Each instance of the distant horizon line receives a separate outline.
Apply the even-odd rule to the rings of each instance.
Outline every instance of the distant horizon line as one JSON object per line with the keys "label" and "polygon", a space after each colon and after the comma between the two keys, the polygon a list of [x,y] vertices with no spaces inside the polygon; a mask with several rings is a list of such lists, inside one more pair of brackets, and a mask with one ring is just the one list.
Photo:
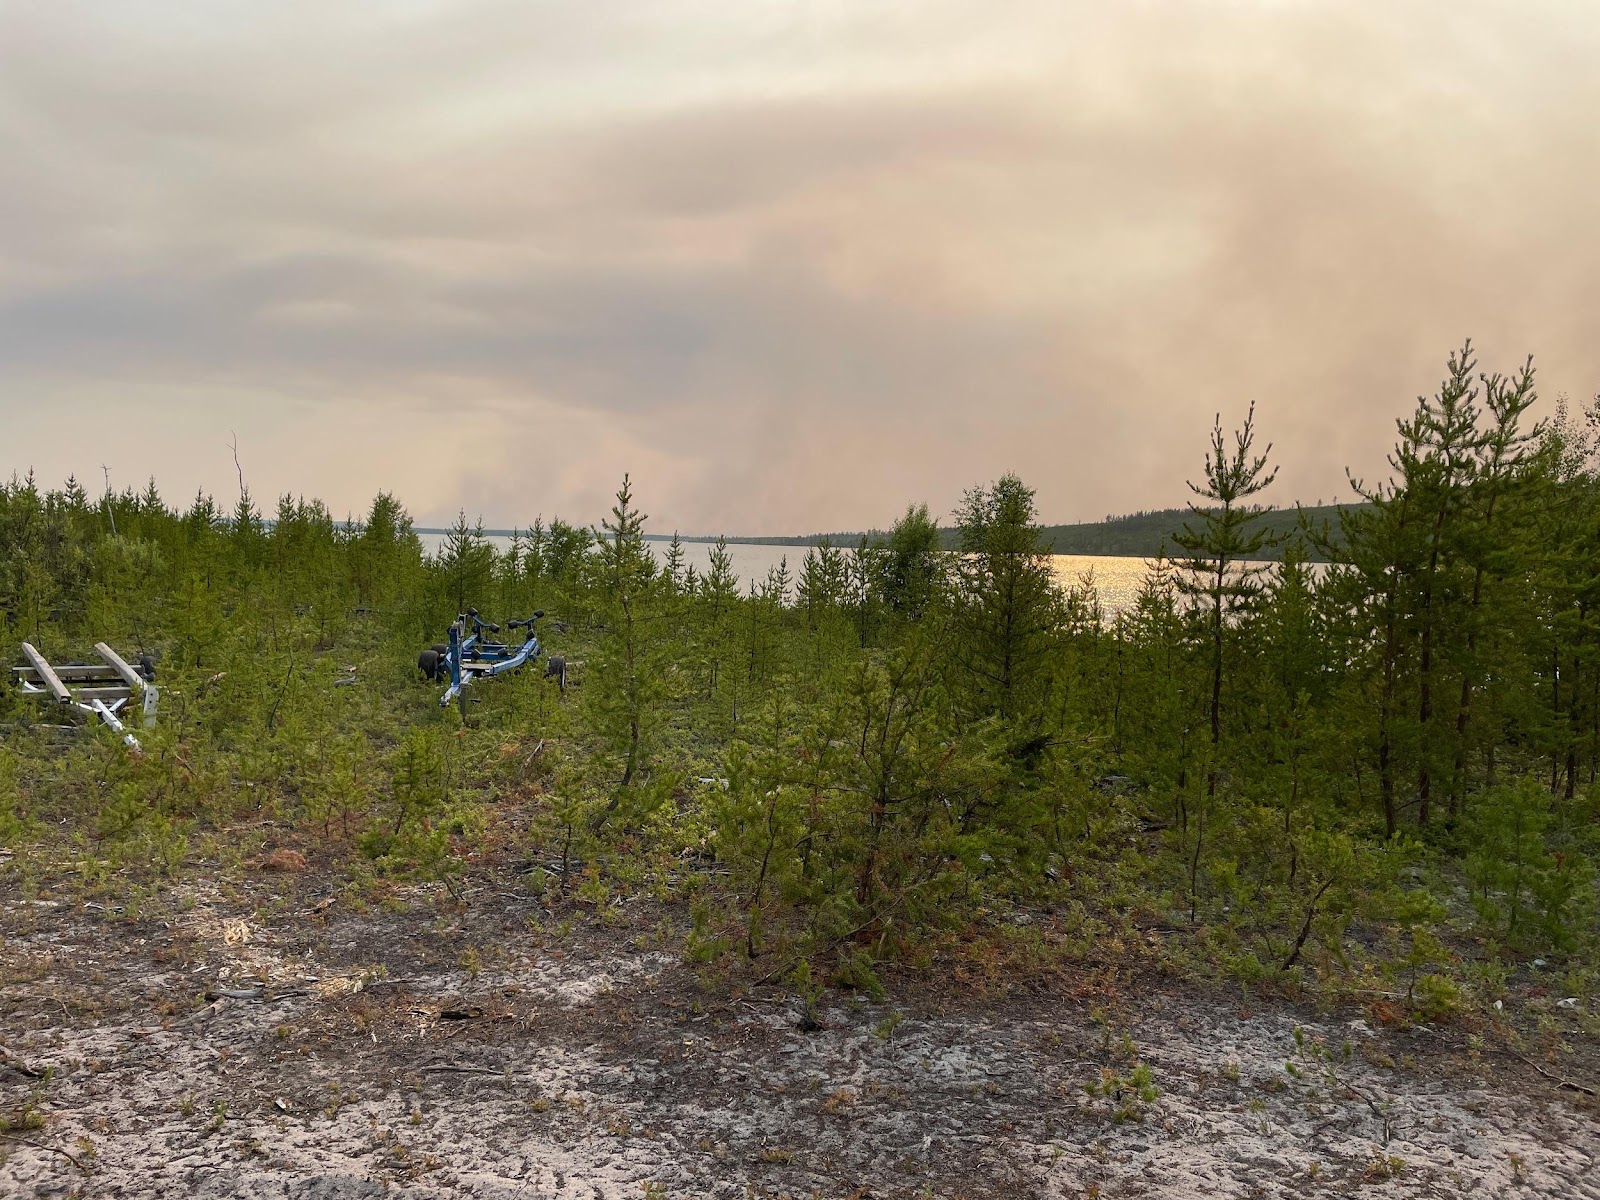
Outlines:
{"label": "distant horizon line", "polygon": [[[824,540],[841,546],[864,537],[870,538],[888,535],[890,529],[868,529],[804,534],[762,535],[699,534],[643,532],[643,540],[669,542],[676,538],[682,542],[715,543],[721,538],[732,544],[815,546]],[[1037,523],[1040,530],[1045,531],[1112,525],[1119,523],[1188,514],[1191,510],[1185,506],[1161,509],[1150,509],[1115,515],[1092,521]],[[1302,509],[1311,513],[1326,512],[1359,506],[1359,502],[1345,502],[1306,504],[1296,502],[1291,505],[1262,507],[1261,512],[1294,512]],[[510,537],[531,532],[531,527],[485,528],[473,531],[487,537]],[[453,527],[412,526],[415,533],[441,535],[453,532]],[[953,533],[956,527],[942,525],[937,527],[941,533]],[[361,524],[356,521],[338,524]]]}

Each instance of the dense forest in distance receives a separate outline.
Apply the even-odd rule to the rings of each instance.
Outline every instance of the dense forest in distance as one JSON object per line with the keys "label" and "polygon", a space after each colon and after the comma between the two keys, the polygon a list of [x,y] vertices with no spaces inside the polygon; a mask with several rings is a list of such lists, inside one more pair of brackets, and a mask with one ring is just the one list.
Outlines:
{"label": "dense forest in distance", "polygon": [[[1276,474],[1249,418],[1196,449],[1196,504],[1129,609],[1108,615],[1089,588],[1057,578],[1029,486],[1012,476],[971,488],[955,516],[955,554],[924,506],[913,505],[881,539],[817,546],[759,579],[738,579],[722,546],[698,574],[674,544],[657,560],[626,476],[611,514],[593,527],[541,521],[497,547],[463,518],[430,557],[394,497],[380,494],[362,523],[340,525],[318,501],[284,496],[267,517],[244,488],[229,510],[207,495],[174,507],[152,486],[96,500],[75,481],[44,491],[31,476],[0,485],[0,645],[28,640],[60,662],[102,640],[158,659],[163,715],[135,756],[104,732],[61,743],[54,713],[8,690],[0,700],[0,836],[29,888],[67,872],[104,888],[156,887],[196,856],[222,862],[242,830],[289,829],[360,888],[394,880],[453,879],[509,840],[521,861],[554,865],[519,884],[601,909],[634,890],[683,907],[687,955],[784,979],[808,995],[826,983],[875,990],[877,969],[992,936],[1025,954],[1028,930],[1005,914],[1041,905],[1087,956],[1171,934],[1158,951],[1166,968],[1297,988],[1370,990],[1429,1016],[1491,1001],[1530,960],[1563,972],[1560,994],[1590,994],[1596,982],[1596,861],[1600,842],[1600,404],[1535,422],[1533,369],[1480,373],[1469,346],[1450,357],[1442,385],[1395,426],[1390,471],[1326,527],[1255,507]],[[460,714],[417,674],[418,653],[469,607],[501,620],[547,610],[546,647],[570,661],[568,688],[535,674],[479,685]],[[1129,528],[1165,531],[1166,514],[1144,514]]]}
{"label": "dense forest in distance", "polygon": [[[1180,553],[1178,540],[1194,518],[1188,509],[1167,509],[1107,518],[1100,522],[1044,526],[1040,530],[1041,541],[1058,555],[1110,555],[1149,558]],[[1279,560],[1304,521],[1316,529],[1325,529],[1335,542],[1342,536],[1341,513],[1350,505],[1324,505],[1270,510],[1259,515],[1254,526],[1270,534],[1260,552],[1264,561]],[[1308,561],[1327,561],[1326,548],[1312,539],[1300,539],[1299,543]],[[951,547],[959,543],[952,536]]]}
{"label": "dense forest in distance", "polygon": [[[1040,543],[1052,553],[1063,555],[1097,555],[1154,558],[1159,554],[1172,555],[1178,545],[1176,540],[1193,516],[1188,509],[1164,509],[1107,517],[1104,521],[1040,526]],[[1259,515],[1259,524],[1274,535],[1261,551],[1264,562],[1280,559],[1291,534],[1305,521],[1318,528],[1326,528],[1335,541],[1341,536],[1340,512],[1351,505],[1320,505],[1268,510]],[[751,544],[811,547],[827,544],[837,547],[853,547],[864,537],[873,542],[884,542],[890,531],[873,530],[796,535],[752,536],[730,535],[720,538],[730,544]],[[960,548],[961,530],[947,526],[938,529],[941,548],[954,551]],[[718,542],[717,535],[646,534],[650,541],[669,541],[676,535],[686,542]],[[1301,542],[1309,561],[1327,561],[1319,545]],[[481,531],[485,536],[510,537],[520,532],[514,529],[488,529]],[[421,533],[446,534],[450,531],[442,528],[418,528]]]}

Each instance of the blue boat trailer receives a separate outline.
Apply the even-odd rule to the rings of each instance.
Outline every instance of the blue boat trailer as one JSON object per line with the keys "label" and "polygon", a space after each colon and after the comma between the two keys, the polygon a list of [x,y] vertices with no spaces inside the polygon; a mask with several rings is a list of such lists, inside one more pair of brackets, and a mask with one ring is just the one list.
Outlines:
{"label": "blue boat trailer", "polygon": [[441,707],[447,707],[454,699],[465,710],[465,689],[479,678],[490,678],[516,671],[538,657],[540,644],[533,625],[544,616],[543,610],[536,610],[529,618],[507,622],[507,631],[525,630],[525,638],[520,645],[491,640],[487,636],[500,633],[501,626],[482,619],[475,609],[469,609],[454,621],[448,630],[448,644],[424,652],[418,663],[424,674],[435,679],[448,678],[449,684],[440,701]]}

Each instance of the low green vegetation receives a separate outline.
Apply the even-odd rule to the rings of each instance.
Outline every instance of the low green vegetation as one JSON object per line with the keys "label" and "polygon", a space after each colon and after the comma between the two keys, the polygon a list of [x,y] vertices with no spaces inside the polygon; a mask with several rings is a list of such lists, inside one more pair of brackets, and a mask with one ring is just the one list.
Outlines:
{"label": "low green vegetation", "polygon": [[[402,878],[462,881],[490,851],[510,848],[529,888],[600,913],[641,892],[678,907],[687,955],[785,981],[812,1000],[826,981],[879,994],[882,964],[964,955],[960,978],[1039,959],[1045,919],[1058,954],[1153,949],[1167,968],[1278,986],[1380,991],[1413,1016],[1440,1016],[1488,1000],[1532,958],[1577,988],[1594,962],[1600,707],[1600,468],[1596,411],[1532,423],[1533,371],[1481,376],[1467,347],[1399,429],[1389,479],[1356,485],[1364,501],[1327,521],[1264,519],[1253,501],[1273,472],[1252,417],[1232,436],[1218,426],[1197,478],[1195,507],[1127,611],[1105,613],[1091,588],[1055,578],[1028,486],[1013,476],[970,490],[955,517],[958,554],[920,506],[881,538],[815,546],[758,580],[737,580],[722,546],[696,572],[675,543],[655,556],[629,482],[598,529],[539,520],[502,552],[463,519],[429,558],[394,498],[380,494],[363,522],[343,524],[317,502],[284,496],[266,520],[246,491],[228,513],[206,495],[175,509],[155,489],[93,500],[76,481],[46,492],[29,477],[0,488],[0,632],[64,662],[101,639],[158,656],[163,718],[134,756],[103,732],[65,740],[43,726],[50,712],[9,692],[0,703],[0,833],[28,887],[56,880],[129,893],[202,857],[245,864],[291,841],[356,887]],[[467,606],[502,618],[547,609],[546,647],[571,662],[566,692],[537,672],[476,688],[465,724],[416,673],[417,656]],[[1107,1094],[1135,1106],[1153,1091],[1132,1065]]]}

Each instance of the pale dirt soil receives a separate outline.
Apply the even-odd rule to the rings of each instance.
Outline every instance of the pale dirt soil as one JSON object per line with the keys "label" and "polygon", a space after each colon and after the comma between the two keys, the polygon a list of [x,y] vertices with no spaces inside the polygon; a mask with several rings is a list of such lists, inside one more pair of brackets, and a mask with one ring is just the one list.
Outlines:
{"label": "pale dirt soil", "polygon": [[[1086,966],[978,993],[943,971],[893,975],[887,1003],[829,994],[812,1029],[791,992],[703,975],[685,964],[661,912],[638,900],[608,925],[574,906],[568,931],[534,899],[503,888],[400,892],[401,911],[351,912],[307,877],[258,875],[222,886],[191,879],[134,919],[72,900],[25,901],[0,877],[0,1113],[29,1145],[0,1141],[0,1196],[352,1198],[392,1194],[419,1197],[869,1196],[1600,1197],[1600,1108],[1499,1047],[1493,1026],[1472,1054],[1465,1027],[1384,1029],[1355,1009],[1331,1013]],[[1085,1085],[1132,1068],[1125,1032],[1161,1094],[1134,1116]],[[1295,1077],[1295,1027],[1337,1049],[1351,1043],[1337,1083],[1308,1065]],[[1573,1025],[1554,1075],[1594,1082],[1593,1049]],[[204,997],[266,979],[261,999]]]}

